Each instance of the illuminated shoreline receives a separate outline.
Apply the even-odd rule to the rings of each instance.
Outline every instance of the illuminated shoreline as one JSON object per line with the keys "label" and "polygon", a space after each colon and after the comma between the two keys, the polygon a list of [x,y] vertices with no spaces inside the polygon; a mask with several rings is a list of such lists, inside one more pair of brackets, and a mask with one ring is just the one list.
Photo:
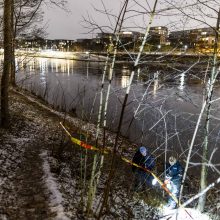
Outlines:
{"label": "illuminated shoreline", "polygon": [[[106,58],[105,56],[91,54],[88,52],[67,52],[48,50],[43,50],[39,51],[31,50],[25,50],[17,49],[15,52],[15,56],[21,56],[34,57],[53,58],[58,59],[62,59],[77,60],[82,61],[101,62],[105,62]],[[2,48],[0,51],[0,55],[3,55],[4,50]]]}

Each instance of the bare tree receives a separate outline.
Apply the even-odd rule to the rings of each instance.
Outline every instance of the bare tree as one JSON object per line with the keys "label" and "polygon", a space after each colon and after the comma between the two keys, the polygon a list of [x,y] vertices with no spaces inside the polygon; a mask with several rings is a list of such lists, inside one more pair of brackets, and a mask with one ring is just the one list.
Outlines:
{"label": "bare tree", "polygon": [[[103,123],[103,130],[104,128],[103,137],[103,148],[105,148],[105,136],[106,124],[107,118],[106,120],[107,112],[107,108],[109,100],[109,97],[114,67],[117,53],[119,42],[119,34],[121,30],[124,20],[124,16],[125,16],[128,4],[128,0],[125,0],[122,8],[120,11],[116,25],[114,33],[116,37],[116,42],[114,46],[114,54],[111,63],[110,71],[109,76],[109,81],[108,88],[105,101],[103,104],[103,92],[101,90],[100,103],[98,117],[97,129],[96,136],[96,145],[98,145],[98,138],[101,121],[102,109],[103,111],[104,116]],[[94,198],[96,192],[96,188],[98,183],[101,171],[102,166],[103,166],[104,157],[105,156],[101,155],[99,168],[97,169],[96,167],[98,163],[97,160],[97,155],[95,155],[94,158],[90,183],[89,191],[88,195],[87,212],[89,215],[91,208],[92,202]],[[107,55],[107,60],[105,64],[105,68],[103,73],[102,84],[102,89],[103,91],[106,71],[108,66],[109,58],[109,52]],[[96,168],[98,171],[96,174]],[[96,175],[96,180],[95,178]],[[104,104],[104,108],[103,105]]]}
{"label": "bare tree", "polygon": [[[207,172],[208,172],[207,168],[206,163],[208,159],[208,147],[209,145],[210,119],[211,103],[213,94],[214,84],[219,73],[217,69],[218,61],[217,62],[218,56],[218,48],[219,36],[218,29],[219,31],[220,13],[220,9],[219,9],[216,27],[215,33],[216,33],[214,49],[213,60],[213,64],[210,76],[207,83],[207,98],[206,96],[207,104],[206,110],[205,129],[205,134],[203,150],[202,163],[201,173],[200,184],[200,190],[203,191],[206,189],[207,185]],[[200,211],[204,211],[206,200],[206,193],[204,192],[200,197],[199,199],[198,208]]]}
{"label": "bare tree", "polygon": [[[24,33],[24,30],[30,27],[35,22],[39,21],[39,10],[42,4],[43,0],[31,1],[18,0],[14,1],[15,0],[11,0],[7,1],[4,1],[3,29],[4,41],[4,68],[1,81],[1,124],[3,127],[7,127],[9,122],[9,116],[8,95],[9,83],[11,82],[12,85],[15,86],[15,40],[18,33]],[[54,1],[46,0],[43,2],[48,3],[55,4],[56,6],[64,8],[66,1],[64,0],[58,1]],[[35,27],[35,34],[36,32],[36,25]]]}
{"label": "bare tree", "polygon": [[4,3],[4,21],[3,23],[4,27],[3,32],[4,30],[4,64],[2,77],[1,82],[1,126],[4,127],[8,127],[9,125],[9,102],[8,98],[9,82],[9,77],[11,72],[12,54],[12,43],[13,35],[12,37],[13,31],[13,27],[11,22],[12,12],[12,7],[13,1],[11,0],[5,0]]}
{"label": "bare tree", "polygon": [[146,28],[145,35],[143,39],[142,44],[140,47],[139,52],[136,59],[134,63],[134,69],[131,74],[129,81],[129,84],[127,88],[122,107],[119,120],[116,137],[115,140],[113,150],[113,154],[111,162],[111,165],[108,178],[107,180],[106,187],[104,192],[103,201],[102,205],[100,209],[99,218],[101,217],[103,210],[106,206],[108,201],[108,198],[110,190],[111,182],[114,176],[115,170],[116,156],[118,149],[118,142],[121,129],[124,115],[124,112],[127,104],[128,98],[128,96],[130,92],[131,84],[132,84],[135,72],[137,69],[144,47],[146,40],[148,36],[151,25],[154,18],[158,1],[159,0],[155,0],[153,8],[151,14],[150,18],[149,23]]}

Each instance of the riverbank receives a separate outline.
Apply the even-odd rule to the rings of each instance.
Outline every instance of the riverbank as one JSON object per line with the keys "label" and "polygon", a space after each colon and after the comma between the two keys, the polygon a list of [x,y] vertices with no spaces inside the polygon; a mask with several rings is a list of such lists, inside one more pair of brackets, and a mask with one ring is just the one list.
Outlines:
{"label": "riverbank", "polygon": [[[185,64],[190,65],[191,63],[198,62],[199,59],[202,63],[208,59],[213,54],[205,54],[196,52],[182,52],[176,51],[166,52],[151,51],[153,52],[142,52],[142,59],[140,63],[142,65],[162,65],[167,64],[168,61],[172,63],[173,58],[178,65]],[[81,61],[100,62],[105,62],[107,58],[107,52],[94,52],[90,51],[80,52],[68,52],[48,50],[35,50],[30,48],[29,50],[18,49],[14,52],[16,56],[31,57],[53,58],[56,59],[64,59]],[[138,53],[134,52],[127,53],[117,52],[117,58],[115,62],[119,64],[134,64],[134,60]],[[3,49],[0,50],[0,55],[3,55]],[[177,61],[181,56],[181,60]],[[113,54],[110,55],[113,56]]]}
{"label": "riverbank", "polygon": [[[45,58],[64,59],[81,61],[100,62],[104,62],[106,61],[106,57],[102,55],[90,54],[92,53],[86,52],[64,52],[60,51],[44,50],[39,51],[31,50],[23,50],[17,49],[15,52],[15,56],[24,57],[33,57],[40,58],[38,57]],[[0,55],[3,55],[3,50],[0,50]]]}
{"label": "riverbank", "polygon": [[[1,162],[0,171],[0,219],[32,220],[39,219],[57,219],[61,220],[74,219],[82,219],[86,217],[82,207],[86,204],[87,187],[90,176],[91,166],[94,152],[86,151],[78,146],[71,143],[59,125],[60,121],[64,122],[66,126],[74,137],[81,137],[86,136],[89,143],[94,143],[94,138],[96,131],[96,125],[82,121],[67,114],[55,110],[41,100],[27,92],[10,90],[10,108],[11,116],[9,129],[0,129]],[[114,188],[110,197],[110,209],[107,215],[107,219],[134,219],[138,218],[153,219],[160,219],[160,210],[156,208],[159,204],[164,202],[162,197],[151,189],[147,189],[145,193],[139,197],[133,198],[132,185],[133,176],[130,167],[120,160],[117,160],[117,171],[115,177],[112,181]],[[105,156],[104,166],[98,187],[96,202],[94,209],[95,211],[102,196],[103,191],[110,165],[111,156]],[[130,159],[136,150],[136,146],[120,138],[121,149],[120,154]],[[85,186],[82,185],[81,170],[81,166],[86,163],[86,179]],[[107,142],[110,149],[115,139],[114,133],[107,132]],[[102,140],[102,134],[100,134],[100,140]],[[95,219],[95,212],[94,215],[91,219]]]}
{"label": "riverbank", "polygon": [[[77,146],[72,144],[59,125],[60,121],[63,121],[72,134],[79,135],[79,131],[90,137],[87,141],[92,142],[92,137],[95,131],[95,126],[60,112],[55,111],[40,100],[30,94],[12,90],[10,93],[10,110],[11,116],[9,129],[0,129],[1,162],[0,173],[0,219],[14,219],[18,220],[53,219],[65,220],[70,219],[81,219],[84,215],[82,208],[81,193],[84,193],[79,189],[81,184],[80,172],[81,155],[86,152]],[[114,203],[115,205],[120,204],[122,199],[127,203],[126,207],[132,211],[133,206],[139,209],[144,206],[137,201],[132,201],[130,197],[125,198],[126,195],[124,187],[128,188],[128,180],[124,176],[119,178],[117,173],[116,189],[121,196]],[[98,188],[97,199],[101,198],[100,190],[103,191],[103,183],[106,181],[110,159],[107,155],[104,165],[105,172],[100,179],[101,184]],[[87,170],[88,174],[87,178],[89,181],[89,174],[91,170],[91,165],[93,152],[88,152],[88,165]],[[119,213],[125,212],[125,207],[121,207],[111,212],[115,216],[119,216]],[[155,208],[148,206],[148,215],[157,216],[154,212]],[[109,144],[114,140],[112,134],[107,133]],[[121,170],[128,169],[124,163],[120,162]],[[85,192],[84,196],[85,202],[87,193]],[[130,179],[132,175],[129,167]]]}
{"label": "riverbank", "polygon": [[[106,59],[107,58],[101,55],[99,55],[89,54],[85,52],[69,52],[55,51],[47,50],[43,51],[25,50],[19,50],[19,49],[15,51],[15,56],[24,57],[31,57],[40,58],[38,57],[45,58],[61,59],[74,60],[81,61],[100,62],[105,62]],[[0,53],[0,55],[3,56],[3,51],[1,48]]]}
{"label": "riverbank", "polygon": [[[199,67],[201,69],[207,68],[208,61],[213,54],[209,54],[178,52],[158,52],[152,51],[154,52],[146,52],[142,53],[142,57],[139,63],[140,67],[148,66],[166,68],[172,71],[172,67],[179,68],[192,68],[189,66],[195,66],[196,72],[197,72]],[[103,52],[92,52],[88,51],[84,52],[67,52],[47,50],[36,51],[30,50],[21,50],[17,49],[15,53],[16,57],[24,57],[45,58],[60,59],[80,61],[102,63],[106,62],[107,58],[107,53]],[[134,65],[134,61],[137,57],[137,53],[126,53],[118,52],[116,56],[115,64],[122,65],[127,65],[131,67]],[[112,53],[109,57],[113,57]]]}

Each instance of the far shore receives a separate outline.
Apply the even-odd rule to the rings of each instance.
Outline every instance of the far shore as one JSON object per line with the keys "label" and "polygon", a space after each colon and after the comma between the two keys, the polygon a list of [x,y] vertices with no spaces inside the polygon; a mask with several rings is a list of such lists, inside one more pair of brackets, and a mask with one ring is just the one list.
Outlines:
{"label": "far shore", "polygon": [[[105,62],[107,58],[107,54],[104,52],[83,51],[81,52],[67,52],[59,51],[47,50],[43,50],[37,51],[33,49],[17,49],[15,52],[15,56],[41,57],[44,58],[62,59],[73,60],[81,61],[98,62]],[[144,62],[148,63],[150,60],[152,64],[152,59],[149,60],[149,58],[157,57],[156,62],[157,63],[159,58],[160,62],[161,60],[160,58],[167,60],[169,60],[173,57],[177,57],[181,56],[184,60],[188,60],[188,58],[194,62],[194,59],[203,58],[201,57],[206,58],[214,55],[212,54],[205,54],[192,52],[188,51],[184,52],[178,51],[169,51],[167,52],[154,51],[150,52],[143,52],[143,54],[147,58]],[[134,64],[134,60],[130,59],[129,58],[128,54],[123,52],[118,52],[117,55],[116,63],[125,63],[129,64],[130,63]],[[137,52],[130,52],[130,55],[134,58],[136,54],[137,56]],[[3,55],[4,50],[0,48],[0,55]]]}
{"label": "far shore", "polygon": [[[101,62],[105,62],[106,58],[106,57],[101,55],[91,54],[88,52],[65,52],[61,51],[43,50],[39,51],[31,50],[21,50],[19,49],[15,51],[15,56],[19,56],[38,57],[49,58],[60,59],[75,60],[82,61]],[[3,49],[0,50],[0,55],[3,55]]]}

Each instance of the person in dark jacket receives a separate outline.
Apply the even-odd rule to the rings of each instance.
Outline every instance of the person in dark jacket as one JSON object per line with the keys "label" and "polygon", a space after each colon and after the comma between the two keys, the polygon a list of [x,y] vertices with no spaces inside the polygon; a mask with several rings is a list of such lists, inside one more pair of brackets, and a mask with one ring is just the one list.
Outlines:
{"label": "person in dark jacket", "polygon": [[[171,156],[169,159],[169,163],[167,167],[166,168],[166,172],[165,183],[172,194],[174,196],[178,199],[179,197],[180,190],[183,173],[183,168],[179,162],[175,157]],[[169,196],[168,202],[166,206],[167,208],[172,209],[176,208],[176,203],[171,196],[170,198]]]}
{"label": "person in dark jacket", "polygon": [[[151,171],[155,166],[155,159],[151,154],[150,156],[149,150],[145,147],[143,146],[138,149],[133,158],[132,162],[138,165]],[[135,191],[139,191],[144,190],[146,186],[152,186],[152,182],[153,178],[151,174],[148,172],[147,172],[140,168],[136,167],[133,164],[132,168],[132,172],[133,170],[135,176],[134,183],[134,189]]]}

